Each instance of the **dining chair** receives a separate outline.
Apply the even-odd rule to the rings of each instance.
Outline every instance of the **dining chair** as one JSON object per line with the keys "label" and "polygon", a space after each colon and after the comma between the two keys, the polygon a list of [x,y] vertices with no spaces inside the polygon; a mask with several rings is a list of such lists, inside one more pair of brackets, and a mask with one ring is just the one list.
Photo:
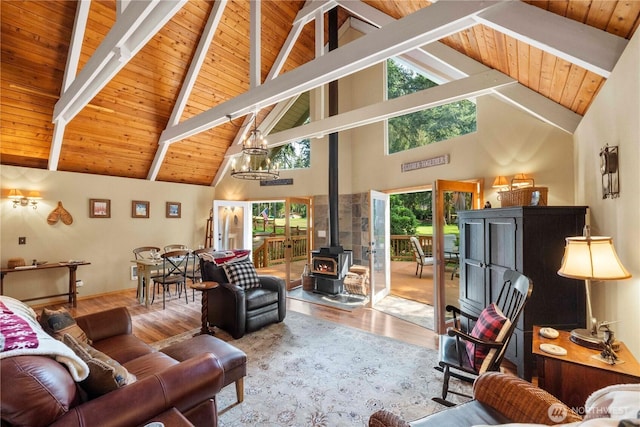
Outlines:
{"label": "dining chair", "polygon": [[164,246],[164,252],[168,252],[176,250],[184,250],[188,249],[188,246],[183,244],[172,244]]}
{"label": "dining chair", "polygon": [[419,241],[415,236],[411,236],[410,239],[412,246],[416,263],[417,263],[416,270],[416,275],[418,275],[418,268],[420,271],[420,279],[422,276],[422,270],[425,265],[434,265],[434,258],[430,256],[425,256],[424,252]]}
{"label": "dining chair", "polygon": [[[144,259],[149,259],[154,258],[154,253],[159,255],[160,251],[160,247],[150,246],[143,246],[141,247],[133,248],[133,252],[135,260]],[[146,286],[145,279],[143,276],[142,281],[142,287],[144,293],[146,290]],[[140,295],[138,289],[136,296],[137,299]]]}
{"label": "dining chair", "polygon": [[187,271],[189,266],[190,256],[190,251],[186,250],[175,250],[161,253],[162,263],[162,274],[153,277],[154,286],[152,300],[153,305],[157,289],[156,286],[162,287],[163,309],[165,309],[166,303],[166,295],[171,285],[175,285],[178,298],[180,298],[183,288],[185,293],[185,300],[188,305],[188,295],[186,289]]}

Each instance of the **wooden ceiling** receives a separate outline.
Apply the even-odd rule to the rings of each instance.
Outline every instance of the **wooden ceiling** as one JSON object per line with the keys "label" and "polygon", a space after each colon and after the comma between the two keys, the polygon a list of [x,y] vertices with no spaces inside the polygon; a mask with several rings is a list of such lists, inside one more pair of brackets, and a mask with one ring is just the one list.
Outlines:
{"label": "wooden ceiling", "polygon": [[[1,1],[1,164],[203,185],[210,185],[226,164],[225,157],[239,130],[233,123],[225,122],[167,145],[159,144],[177,105],[209,16],[221,4],[202,0],[188,0],[130,60],[123,51],[124,65],[68,123],[54,125],[55,107],[61,96],[76,17],[77,1]],[[494,26],[479,22],[469,28],[440,39],[441,43],[488,67],[513,78],[521,85],[578,115],[584,114],[607,77],[578,61]],[[251,91],[249,1],[232,1],[226,3],[191,91],[178,118],[181,123]],[[564,1],[525,1],[550,17],[559,16],[611,34],[623,41],[631,38],[640,23],[640,1],[613,1],[568,0]],[[292,0],[263,1],[261,11],[261,81],[267,79],[305,2]],[[77,68],[78,77],[91,58],[100,53],[99,46],[108,41],[108,33],[115,26],[120,5],[114,0],[93,0],[90,5]],[[360,6],[378,11],[394,19],[401,19],[421,9],[433,7],[430,2],[399,0],[394,1],[343,0],[323,4],[339,6],[339,22],[346,25],[366,18],[354,12]],[[315,59],[315,23],[310,19],[301,29],[280,71],[283,75]],[[258,113],[258,123],[268,115],[269,106]],[[60,141],[59,150],[52,149],[54,139]]]}

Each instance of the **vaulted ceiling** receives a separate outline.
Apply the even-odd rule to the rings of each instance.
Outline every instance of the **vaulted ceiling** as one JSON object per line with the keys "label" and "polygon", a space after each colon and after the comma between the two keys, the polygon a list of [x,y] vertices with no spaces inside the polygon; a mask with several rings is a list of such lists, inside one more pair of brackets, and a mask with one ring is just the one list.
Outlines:
{"label": "vaulted ceiling", "polygon": [[[238,153],[239,127],[257,112],[258,123],[274,125],[297,95],[398,54],[431,74],[446,89],[401,100],[391,109],[383,103],[368,110],[348,113],[273,135],[276,144],[296,137],[322,134],[380,120],[396,114],[436,105],[448,99],[491,93],[570,133],[590,106],[640,22],[640,1],[578,0],[508,2],[328,0],[264,0],[252,11],[249,1],[162,0],[24,1],[1,1],[1,164],[203,185],[215,183],[225,172],[230,156]],[[340,26],[361,31],[364,36],[327,54],[326,50],[326,11],[337,6]],[[252,32],[251,16],[260,24],[260,32]]]}

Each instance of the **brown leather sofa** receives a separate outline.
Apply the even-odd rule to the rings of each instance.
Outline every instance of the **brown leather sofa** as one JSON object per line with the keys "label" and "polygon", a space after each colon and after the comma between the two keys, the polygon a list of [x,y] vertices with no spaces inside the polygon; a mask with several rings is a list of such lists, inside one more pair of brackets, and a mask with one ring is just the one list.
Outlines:
{"label": "brown leather sofa", "polygon": [[225,384],[223,363],[211,352],[203,352],[181,362],[162,352],[157,351],[133,335],[130,315],[126,308],[117,308],[77,318],[77,322],[91,340],[94,348],[103,352],[120,363],[138,379],[134,382],[88,401],[65,367],[52,358],[43,356],[15,356],[2,359],[0,365],[2,426],[128,426],[142,425],[175,408],[195,426],[217,426],[217,412],[215,396]]}
{"label": "brown leather sofa", "polygon": [[[581,421],[581,417],[571,409],[550,394],[528,382],[512,375],[495,372],[489,372],[478,377],[473,386],[474,400],[449,408],[414,421],[408,422],[401,417],[386,410],[380,410],[371,415],[369,422],[369,427],[426,427],[430,426],[467,427],[478,425],[497,425],[509,423],[527,423],[551,425],[561,423],[569,423]],[[560,421],[550,419],[549,413],[560,414],[564,418]]]}

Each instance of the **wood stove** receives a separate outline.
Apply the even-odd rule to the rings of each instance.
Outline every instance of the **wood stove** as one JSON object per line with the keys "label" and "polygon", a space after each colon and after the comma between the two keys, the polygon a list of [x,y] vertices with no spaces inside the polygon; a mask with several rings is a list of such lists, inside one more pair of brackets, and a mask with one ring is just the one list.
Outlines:
{"label": "wood stove", "polygon": [[318,293],[333,294],[338,294],[343,292],[343,281],[352,264],[353,255],[351,250],[345,250],[341,247],[326,247],[312,251],[311,274],[315,279],[316,284],[315,289]]}

